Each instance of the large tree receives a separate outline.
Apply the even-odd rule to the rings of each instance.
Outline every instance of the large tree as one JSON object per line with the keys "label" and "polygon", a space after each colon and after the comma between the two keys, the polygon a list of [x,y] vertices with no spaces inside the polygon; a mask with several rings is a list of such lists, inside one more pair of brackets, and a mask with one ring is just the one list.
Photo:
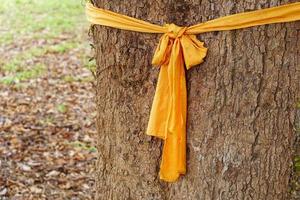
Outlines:
{"label": "large tree", "polygon": [[[288,184],[291,167],[292,150],[294,138],[295,104],[300,95],[299,75],[300,65],[300,23],[284,23],[256,27],[232,31],[206,33],[198,36],[209,49],[204,63],[187,71],[188,105],[187,130],[187,174],[172,184],[160,181],[158,175],[162,149],[162,140],[145,135],[159,70],[151,65],[151,59],[160,35],[133,32],[93,25],[92,32],[96,51],[97,71],[97,109],[98,145],[99,155],[97,165],[96,187],[97,191],[96,199],[134,199],[161,200],[174,199],[209,200],[220,199],[224,200],[241,199],[287,199]],[[158,24],[169,23],[186,26],[231,14],[274,6],[295,1],[268,0],[264,1],[184,0],[162,0],[158,1],[136,0],[121,1],[117,0],[93,0],[96,6]]]}

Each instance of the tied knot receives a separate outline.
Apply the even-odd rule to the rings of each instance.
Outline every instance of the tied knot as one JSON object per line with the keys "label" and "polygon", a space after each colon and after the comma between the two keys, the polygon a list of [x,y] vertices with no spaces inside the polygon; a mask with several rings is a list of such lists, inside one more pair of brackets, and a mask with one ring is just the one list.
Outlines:
{"label": "tied knot", "polygon": [[193,66],[197,65],[203,62],[207,52],[207,48],[204,47],[204,43],[198,40],[195,35],[187,33],[188,27],[183,27],[177,26],[173,24],[165,24],[164,27],[166,28],[165,33],[161,38],[159,43],[156,49],[152,60],[152,64],[157,65],[168,65],[169,62],[172,56],[174,60],[178,59],[178,63],[182,57],[186,68],[189,69]]}
{"label": "tied knot", "polygon": [[185,32],[187,28],[188,27],[181,27],[176,25],[172,23],[173,24],[165,24],[165,28],[166,26],[168,30],[167,35],[171,38],[173,39],[181,37]]}

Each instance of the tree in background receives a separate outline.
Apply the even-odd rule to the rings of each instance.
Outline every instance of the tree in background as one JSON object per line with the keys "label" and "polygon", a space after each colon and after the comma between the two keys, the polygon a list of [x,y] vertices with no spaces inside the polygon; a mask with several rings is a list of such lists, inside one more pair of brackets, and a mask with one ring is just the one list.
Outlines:
{"label": "tree in background", "polygon": [[[208,33],[198,35],[209,49],[205,62],[199,66],[194,67],[187,72],[188,102],[187,145],[187,174],[172,184],[160,181],[158,175],[162,146],[162,140],[145,135],[159,70],[151,65],[151,59],[160,35],[140,33],[97,26],[93,26],[92,31],[96,53],[97,71],[98,145],[99,155],[97,165],[97,192],[96,199],[199,199],[203,200],[222,199],[287,199],[289,178],[291,170],[295,117],[295,105],[300,96],[299,79],[300,40],[299,31],[299,23],[281,23],[238,30]],[[158,24],[167,23],[174,23],[181,26],[186,26],[231,14],[284,4],[277,0],[271,2],[227,1],[197,1],[193,0],[161,1],[132,0],[127,1],[94,0],[96,6]]]}

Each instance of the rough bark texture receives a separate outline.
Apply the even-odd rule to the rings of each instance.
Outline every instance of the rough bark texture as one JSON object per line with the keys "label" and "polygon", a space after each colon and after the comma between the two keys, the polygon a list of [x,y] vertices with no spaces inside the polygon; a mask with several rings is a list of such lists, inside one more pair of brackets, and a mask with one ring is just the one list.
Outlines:
{"label": "rough bark texture", "polygon": [[[289,175],[291,171],[291,160],[295,129],[295,105],[300,95],[299,77],[300,63],[300,22],[253,27],[241,30],[207,33],[198,36],[210,48],[205,63],[195,67],[187,72],[188,99],[187,150],[187,174],[175,183],[171,184],[160,181],[158,175],[162,146],[162,141],[145,134],[159,69],[151,66],[151,59],[160,35],[139,33],[98,26],[94,26],[92,30],[96,52],[97,70],[98,144],[99,156],[97,166],[97,192],[96,199],[138,200],[143,199],[160,200],[177,199],[200,200],[268,199],[281,200],[287,199]],[[196,23],[235,13],[275,6],[296,1],[260,0],[225,1],[221,0],[162,0],[158,1],[136,0],[121,1],[117,0],[93,0],[96,6],[159,24],[172,22],[182,26],[192,25]]]}

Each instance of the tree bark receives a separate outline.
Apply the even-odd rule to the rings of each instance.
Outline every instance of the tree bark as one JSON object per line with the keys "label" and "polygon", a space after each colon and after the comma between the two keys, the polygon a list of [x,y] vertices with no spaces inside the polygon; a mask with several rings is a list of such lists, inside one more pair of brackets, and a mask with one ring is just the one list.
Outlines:
{"label": "tree bark", "polygon": [[[170,184],[159,180],[158,174],[162,148],[162,140],[145,135],[159,70],[151,65],[151,59],[160,35],[133,32],[93,25],[92,30],[96,53],[97,71],[97,107],[98,147],[99,155],[97,165],[96,186],[97,192],[96,199],[138,200],[142,199],[161,200],[176,199],[203,200],[278,199],[283,200],[288,199],[288,183],[291,170],[294,135],[296,103],[300,96],[299,74],[300,68],[300,22],[294,22],[261,26],[233,31],[227,31],[202,34],[198,36],[208,48],[208,54],[204,63],[187,71],[188,102],[187,137],[187,174],[181,177],[178,182]],[[108,0],[93,0],[96,6],[158,24],[174,23],[183,27],[231,14],[275,6],[296,1],[265,0],[261,1],[187,0],[161,1],[133,0],[128,1]]]}

